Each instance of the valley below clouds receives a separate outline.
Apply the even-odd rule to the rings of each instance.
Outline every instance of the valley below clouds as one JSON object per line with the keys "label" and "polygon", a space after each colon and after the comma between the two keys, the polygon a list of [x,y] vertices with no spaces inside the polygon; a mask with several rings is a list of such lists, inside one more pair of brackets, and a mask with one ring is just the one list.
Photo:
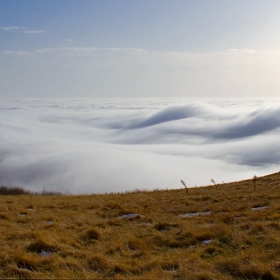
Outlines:
{"label": "valley below clouds", "polygon": [[89,99],[73,100],[67,99],[39,100],[1,100],[0,105],[0,185],[20,186],[33,191],[49,190],[80,194],[129,191],[137,189],[161,189],[182,188],[180,181],[182,178],[189,187],[209,185],[211,177],[218,183],[240,180],[279,171],[280,155],[280,99],[187,99],[164,98],[142,99],[122,99]]}

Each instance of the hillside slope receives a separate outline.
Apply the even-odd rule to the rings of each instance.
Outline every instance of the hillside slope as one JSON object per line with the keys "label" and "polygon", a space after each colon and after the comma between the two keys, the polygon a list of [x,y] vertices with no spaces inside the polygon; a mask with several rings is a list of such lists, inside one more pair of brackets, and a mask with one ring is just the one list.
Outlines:
{"label": "hillside slope", "polygon": [[40,278],[145,279],[280,279],[280,173],[257,178],[255,187],[252,179],[243,181],[190,189],[188,193],[183,189],[175,190],[159,190],[151,192],[138,191],[118,194],[74,196],[4,195],[0,196],[0,217],[1,239],[0,262],[1,268],[0,277]]}

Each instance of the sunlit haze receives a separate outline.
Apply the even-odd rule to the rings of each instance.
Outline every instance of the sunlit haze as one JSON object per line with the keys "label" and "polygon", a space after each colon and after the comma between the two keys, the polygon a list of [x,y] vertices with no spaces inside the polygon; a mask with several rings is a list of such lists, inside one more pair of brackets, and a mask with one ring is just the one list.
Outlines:
{"label": "sunlit haze", "polygon": [[44,1],[28,0],[3,0],[0,4],[0,98],[73,97],[160,97],[164,96],[199,97],[257,97],[278,97],[280,85],[279,73],[280,51],[280,2],[276,0],[216,0],[212,1],[204,0],[189,1],[185,0],[145,0],[141,1],[121,0],[117,1],[53,0]]}

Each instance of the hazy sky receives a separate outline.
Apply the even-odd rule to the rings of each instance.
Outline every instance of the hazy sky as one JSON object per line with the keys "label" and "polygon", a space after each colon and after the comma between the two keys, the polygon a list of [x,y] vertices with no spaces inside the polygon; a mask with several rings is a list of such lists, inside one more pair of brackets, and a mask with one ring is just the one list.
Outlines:
{"label": "hazy sky", "polygon": [[104,0],[100,1],[80,0],[50,0],[46,1],[30,0],[0,0],[0,98],[85,97],[158,97],[162,96],[201,97],[275,97],[279,95],[280,83],[280,0],[148,0]]}

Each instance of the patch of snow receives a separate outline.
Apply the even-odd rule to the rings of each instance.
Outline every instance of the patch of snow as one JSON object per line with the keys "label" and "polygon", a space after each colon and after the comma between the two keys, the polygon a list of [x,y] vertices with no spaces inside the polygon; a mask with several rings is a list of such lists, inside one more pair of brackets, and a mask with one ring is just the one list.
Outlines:
{"label": "patch of snow", "polygon": [[17,268],[18,273],[19,272],[28,273],[32,273],[32,271],[28,269],[24,268]]}
{"label": "patch of snow", "polygon": [[153,224],[149,223],[140,223],[137,225],[142,226],[153,226]]}
{"label": "patch of snow", "polygon": [[207,212],[191,212],[184,214],[178,216],[181,217],[191,217],[201,215],[208,215],[212,213],[209,211]]}
{"label": "patch of snow", "polygon": [[254,207],[250,209],[252,210],[260,210],[270,208],[267,206],[258,206],[260,207]]}
{"label": "patch of snow", "polygon": [[138,214],[132,213],[130,214],[126,214],[118,217],[118,219],[135,219],[139,217],[143,217],[145,216]]}
{"label": "patch of snow", "polygon": [[203,245],[204,244],[207,244],[213,241],[210,239],[208,240],[202,240]]}
{"label": "patch of snow", "polygon": [[52,255],[52,252],[50,252],[42,250],[41,253],[38,254],[42,257],[46,257]]}

